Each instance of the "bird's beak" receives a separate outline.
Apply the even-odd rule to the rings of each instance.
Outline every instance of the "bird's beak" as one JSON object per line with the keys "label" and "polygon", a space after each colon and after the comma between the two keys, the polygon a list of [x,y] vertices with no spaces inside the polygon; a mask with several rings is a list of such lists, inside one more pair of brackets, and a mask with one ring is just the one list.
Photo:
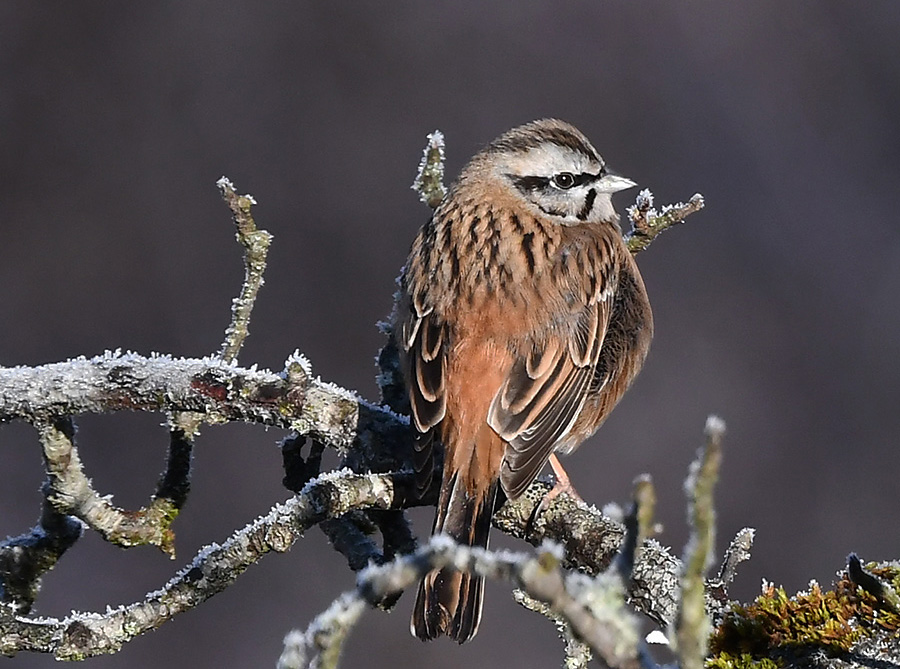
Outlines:
{"label": "bird's beak", "polygon": [[596,186],[599,192],[608,193],[614,193],[636,186],[636,183],[624,177],[610,173],[607,173],[596,182]]}

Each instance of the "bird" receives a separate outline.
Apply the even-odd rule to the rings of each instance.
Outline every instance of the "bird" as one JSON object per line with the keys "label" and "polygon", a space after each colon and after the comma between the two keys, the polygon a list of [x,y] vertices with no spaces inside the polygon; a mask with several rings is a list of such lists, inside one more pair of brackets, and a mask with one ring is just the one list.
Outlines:
{"label": "bird", "polygon": [[[472,156],[415,238],[401,275],[390,327],[398,347],[415,435],[414,464],[417,495],[424,496],[432,484],[434,469],[442,454],[443,464],[433,535],[444,534],[460,544],[487,548],[492,514],[504,499],[517,499],[549,461],[557,475],[557,486],[569,484],[555,454],[570,454],[602,424],[644,364],[653,332],[653,318],[643,280],[625,242],[610,196],[637,184],[612,172],[584,134],[567,122],[544,118],[510,129]],[[444,635],[462,644],[476,635],[482,616],[483,577],[446,568],[431,571],[420,582],[409,629],[423,642]]]}

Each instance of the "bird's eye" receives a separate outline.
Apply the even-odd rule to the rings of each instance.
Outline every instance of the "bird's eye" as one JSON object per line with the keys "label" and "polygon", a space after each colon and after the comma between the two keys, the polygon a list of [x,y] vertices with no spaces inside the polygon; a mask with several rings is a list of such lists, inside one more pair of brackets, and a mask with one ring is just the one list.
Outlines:
{"label": "bird's eye", "polygon": [[554,185],[561,189],[566,190],[572,188],[575,184],[576,180],[573,174],[566,172],[557,174],[553,178]]}

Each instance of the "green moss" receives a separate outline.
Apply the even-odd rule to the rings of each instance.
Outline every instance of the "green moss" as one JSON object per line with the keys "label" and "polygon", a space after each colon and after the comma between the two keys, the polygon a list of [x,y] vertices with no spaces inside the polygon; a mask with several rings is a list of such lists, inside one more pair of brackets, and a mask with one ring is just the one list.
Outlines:
{"label": "green moss", "polygon": [[[807,591],[788,597],[783,588],[768,585],[755,601],[748,605],[735,605],[725,616],[712,636],[707,666],[713,669],[774,669],[785,665],[787,660],[811,652],[822,652],[839,656],[863,638],[885,630],[894,631],[900,629],[900,616],[871,594],[859,588],[845,575],[831,591],[824,592],[816,583]],[[868,565],[869,572],[897,587],[900,582],[900,570],[895,566]]]}

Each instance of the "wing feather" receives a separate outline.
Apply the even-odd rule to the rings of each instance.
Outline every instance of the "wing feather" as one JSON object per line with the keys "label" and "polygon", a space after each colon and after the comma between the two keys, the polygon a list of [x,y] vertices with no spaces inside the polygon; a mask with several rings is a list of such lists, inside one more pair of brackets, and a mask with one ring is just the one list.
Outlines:
{"label": "wing feather", "polygon": [[551,336],[543,346],[535,345],[532,350],[515,361],[505,381],[492,402],[487,422],[508,443],[501,467],[501,484],[507,495],[513,499],[519,496],[538,474],[557,445],[566,438],[582,409],[591,387],[596,384],[595,373],[609,318],[611,294],[601,294],[595,298],[574,316],[573,322],[563,336]]}

